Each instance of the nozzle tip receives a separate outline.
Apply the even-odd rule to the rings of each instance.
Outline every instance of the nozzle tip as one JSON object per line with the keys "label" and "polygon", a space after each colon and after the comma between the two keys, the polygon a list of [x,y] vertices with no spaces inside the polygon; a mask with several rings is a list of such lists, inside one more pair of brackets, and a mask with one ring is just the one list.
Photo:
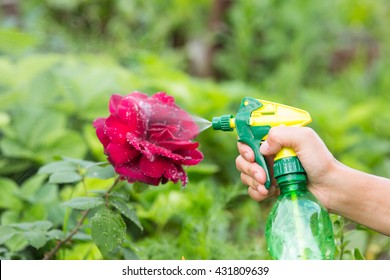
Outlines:
{"label": "nozzle tip", "polygon": [[225,115],[218,117],[214,117],[212,120],[212,126],[214,130],[231,131],[233,131],[233,128],[231,128],[230,123],[230,119],[233,118],[233,115]]}
{"label": "nozzle tip", "polygon": [[215,130],[221,130],[220,117],[213,117],[212,120],[212,128]]}

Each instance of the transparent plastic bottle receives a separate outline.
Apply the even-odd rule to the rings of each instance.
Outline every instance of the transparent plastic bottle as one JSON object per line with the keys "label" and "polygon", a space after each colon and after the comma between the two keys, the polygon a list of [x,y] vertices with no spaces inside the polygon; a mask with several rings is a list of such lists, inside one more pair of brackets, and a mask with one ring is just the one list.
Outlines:
{"label": "transparent plastic bottle", "polygon": [[274,171],[274,175],[278,182],[281,192],[268,217],[266,225],[266,239],[269,252],[273,259],[288,260],[319,260],[324,259],[329,260],[334,258],[335,246],[332,222],[327,211],[320,203],[307,189],[307,179],[306,174],[298,158],[295,156],[275,160]]}

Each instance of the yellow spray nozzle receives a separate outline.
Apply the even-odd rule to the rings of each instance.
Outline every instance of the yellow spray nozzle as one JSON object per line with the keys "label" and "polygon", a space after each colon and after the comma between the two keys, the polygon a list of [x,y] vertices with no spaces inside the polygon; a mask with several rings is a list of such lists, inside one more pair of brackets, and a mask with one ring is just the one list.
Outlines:
{"label": "yellow spray nozzle", "polygon": [[[253,126],[268,126],[272,127],[279,126],[294,126],[299,127],[304,126],[311,122],[310,114],[306,111],[301,109],[273,102],[257,99],[257,100],[263,104],[263,106],[253,111],[252,112],[248,121],[248,125]],[[235,118],[230,118],[229,121],[230,128],[236,128]]]}
{"label": "yellow spray nozzle", "polygon": [[311,122],[311,118],[308,112],[298,108],[296,108],[282,104],[267,101],[263,100],[257,100],[263,104],[263,106],[253,111],[251,115],[250,121],[250,125],[255,126],[261,126],[268,125],[272,127],[281,125],[290,126],[304,126]]}

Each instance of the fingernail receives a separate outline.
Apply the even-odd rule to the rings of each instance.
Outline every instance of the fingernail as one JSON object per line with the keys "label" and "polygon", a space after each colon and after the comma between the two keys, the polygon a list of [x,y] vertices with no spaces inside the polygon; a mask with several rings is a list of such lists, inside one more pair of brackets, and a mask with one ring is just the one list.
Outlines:
{"label": "fingernail", "polygon": [[244,159],[248,161],[249,160],[249,156],[248,152],[244,152],[243,155]]}
{"label": "fingernail", "polygon": [[265,152],[269,150],[269,145],[267,141],[264,141],[261,146],[262,147],[260,147],[263,152]]}

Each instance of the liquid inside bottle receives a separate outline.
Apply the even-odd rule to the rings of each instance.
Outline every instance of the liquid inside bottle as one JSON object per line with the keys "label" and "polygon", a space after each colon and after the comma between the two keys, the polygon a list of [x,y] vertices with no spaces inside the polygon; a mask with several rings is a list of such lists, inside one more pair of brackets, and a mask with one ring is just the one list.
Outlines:
{"label": "liquid inside bottle", "polygon": [[266,225],[266,238],[269,251],[273,259],[288,260],[329,260],[334,258],[335,247],[332,223],[327,211],[311,193],[306,189],[306,181],[300,181],[296,182],[284,182],[280,187],[281,193],[270,212]]}

